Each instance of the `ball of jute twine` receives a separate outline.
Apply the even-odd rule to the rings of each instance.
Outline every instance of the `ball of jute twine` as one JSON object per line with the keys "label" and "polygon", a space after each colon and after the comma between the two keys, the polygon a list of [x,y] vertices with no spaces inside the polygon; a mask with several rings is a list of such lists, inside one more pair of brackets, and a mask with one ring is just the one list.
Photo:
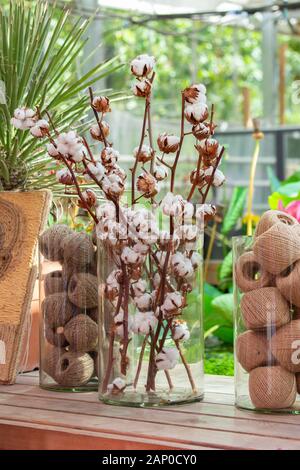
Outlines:
{"label": "ball of jute twine", "polygon": [[272,354],[276,359],[281,366],[287,370],[294,373],[300,373],[300,320],[293,320],[281,328],[272,336],[271,345]]}
{"label": "ball of jute twine", "polygon": [[59,361],[56,367],[55,374],[55,379],[57,383],[63,386],[73,387],[77,387],[82,386],[89,382],[93,374],[94,370],[94,362],[92,358],[89,354],[85,353],[73,352],[70,351],[60,356]]}
{"label": "ball of jute twine", "polygon": [[62,246],[64,250],[64,263],[70,267],[72,266],[74,270],[83,270],[83,268],[93,263],[94,259],[94,248],[91,237],[87,233],[83,232],[78,233],[74,232],[63,240]]}
{"label": "ball of jute twine", "polygon": [[300,259],[300,233],[299,226],[291,226],[283,224],[278,224],[273,226],[257,238],[254,244],[253,249],[255,256],[265,270],[272,274],[277,275],[286,269],[295,262]]}
{"label": "ball of jute twine", "polygon": [[270,365],[274,364],[274,359],[271,352],[267,337],[265,333],[249,330],[239,335],[236,341],[236,350],[237,358],[241,366],[248,372],[258,367],[263,366]]}
{"label": "ball of jute twine", "polygon": [[66,225],[58,224],[54,225],[48,229],[41,235],[39,239],[39,243],[40,251],[44,257],[48,260],[53,261],[57,261],[62,262],[64,257],[64,250],[62,245],[64,239],[72,234],[72,230]]}
{"label": "ball of jute twine", "polygon": [[272,366],[268,367],[259,367],[251,371],[249,377],[249,392],[252,403],[258,409],[282,409],[291,407],[294,403],[296,399],[296,380],[295,375],[279,366]]}
{"label": "ball of jute twine", "polygon": [[242,292],[247,292],[256,289],[273,285],[274,281],[274,277],[264,269],[262,265],[258,261],[252,251],[245,253],[239,257],[235,267],[235,277],[236,283],[239,288]]}
{"label": "ball of jute twine", "polygon": [[255,231],[255,237],[259,237],[262,234],[268,230],[274,225],[279,224],[283,224],[291,226],[299,224],[298,221],[294,217],[287,213],[281,211],[275,210],[269,210],[264,213],[260,219]]}
{"label": "ball of jute twine", "polygon": [[69,301],[68,294],[65,292],[58,293],[52,294],[45,298],[42,304],[42,312],[45,324],[54,328],[62,327],[72,318],[73,314],[73,304]]}
{"label": "ball of jute twine", "polygon": [[46,339],[50,344],[59,348],[63,348],[69,345],[64,335],[64,331],[63,327],[55,327],[45,324],[44,327],[44,334]]}
{"label": "ball of jute twine", "polygon": [[79,314],[74,317],[65,325],[64,329],[64,333],[67,340],[69,344],[69,350],[77,352],[86,352],[91,351],[96,349],[98,342],[98,326],[88,315],[84,314]]}
{"label": "ball of jute twine", "polygon": [[63,292],[65,289],[65,284],[63,278],[62,271],[60,270],[56,270],[45,275],[44,282],[44,288],[45,296],[48,296],[57,293]]}
{"label": "ball of jute twine", "polygon": [[44,372],[54,379],[55,376],[55,371],[60,358],[66,351],[65,349],[56,347],[51,345],[47,345],[47,347],[43,356],[42,357],[42,364],[41,364],[43,372]]}
{"label": "ball of jute twine", "polygon": [[97,277],[91,274],[87,273],[76,273],[71,277],[68,288],[68,293],[70,301],[75,305],[80,308],[84,308],[91,309],[95,308],[98,304],[98,290]]}
{"label": "ball of jute twine", "polygon": [[266,287],[247,292],[243,296],[241,300],[241,311],[245,326],[248,329],[253,329],[253,330],[271,327],[279,327],[287,323],[291,320],[291,314],[288,303],[276,287]]}
{"label": "ball of jute twine", "polygon": [[300,261],[297,262],[288,267],[285,271],[281,272],[276,278],[276,286],[280,291],[282,295],[286,298],[289,303],[294,305],[300,308]]}

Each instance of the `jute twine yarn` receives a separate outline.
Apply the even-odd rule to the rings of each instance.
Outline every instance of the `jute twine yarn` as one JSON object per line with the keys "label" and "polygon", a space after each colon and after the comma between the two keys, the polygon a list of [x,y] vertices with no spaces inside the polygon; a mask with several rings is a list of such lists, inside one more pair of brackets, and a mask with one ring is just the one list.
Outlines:
{"label": "jute twine yarn", "polygon": [[91,274],[87,273],[77,273],[72,276],[69,283],[68,292],[69,298],[72,303],[80,308],[84,308],[91,309],[96,307],[98,303],[98,298],[97,291],[98,293],[97,277]]}
{"label": "jute twine yarn", "polygon": [[65,284],[63,279],[62,272],[61,270],[57,270],[46,274],[46,275],[44,279],[44,288],[45,296],[49,296],[49,295],[61,292],[63,292],[65,288]]}
{"label": "jute twine yarn", "polygon": [[73,352],[67,352],[61,356],[55,370],[55,379],[57,383],[64,386],[75,387],[81,386],[87,383],[91,378],[93,374],[94,370],[94,362],[92,358],[89,354],[85,353]]}
{"label": "jute twine yarn", "polygon": [[282,409],[290,407],[293,405],[296,399],[296,380],[295,375],[278,366],[271,366],[269,367],[259,367],[251,371],[249,377],[249,391],[251,400],[254,406],[259,409]]}
{"label": "jute twine yarn", "polygon": [[265,333],[248,330],[238,336],[236,343],[236,352],[238,360],[241,366],[248,372],[249,372],[253,369],[261,366],[270,365],[274,362],[272,356]]}
{"label": "jute twine yarn", "polygon": [[282,367],[291,372],[296,373],[300,373],[300,320],[292,320],[292,321],[278,330],[273,336],[271,342],[271,348],[273,356],[275,357]]}
{"label": "jute twine yarn", "polygon": [[292,216],[284,212],[276,210],[269,210],[264,213],[261,218],[256,228],[255,237],[259,236],[268,230],[274,225],[279,224],[283,224],[292,226],[298,224],[298,221]]}
{"label": "jute twine yarn", "polygon": [[64,335],[64,328],[61,326],[56,328],[45,324],[44,329],[45,327],[45,337],[48,342],[52,345],[61,348],[65,347],[69,344],[68,343]]}
{"label": "jute twine yarn", "polygon": [[273,276],[265,270],[255,257],[254,253],[251,251],[245,253],[239,257],[235,267],[235,276],[236,282],[239,288],[242,292],[246,292],[263,287],[269,286],[273,284]]}
{"label": "jute twine yarn", "polygon": [[65,325],[64,330],[64,334],[69,344],[69,350],[77,352],[86,352],[91,351],[96,349],[98,342],[98,326],[88,315],[84,314],[79,314],[74,317]]}
{"label": "jute twine yarn", "polygon": [[245,293],[241,300],[241,309],[244,322],[246,328],[255,330],[270,327],[279,327],[289,322],[291,318],[291,315],[288,303],[276,287],[265,287],[263,288],[254,290]]}
{"label": "jute twine yarn", "polygon": [[40,236],[39,243],[40,250],[42,254],[47,260],[54,261],[63,261],[64,255],[62,243],[64,239],[72,233],[71,229],[66,225],[58,224],[54,225],[48,229]]}
{"label": "jute twine yarn", "polygon": [[276,285],[282,294],[290,303],[296,305],[294,306],[300,307],[300,261],[297,262],[288,267],[285,271],[281,272],[276,278]]}
{"label": "jute twine yarn", "polygon": [[43,357],[43,371],[53,378],[55,377],[55,373],[57,365],[59,361],[59,358],[66,352],[65,349],[60,348],[53,346],[49,346],[48,344],[48,346]]}
{"label": "jute twine yarn", "polygon": [[277,275],[286,269],[300,258],[300,231],[298,226],[292,226],[281,223],[273,226],[257,238],[254,244],[253,249],[256,258],[261,263],[265,270],[275,275]]}
{"label": "jute twine yarn", "polygon": [[42,303],[42,312],[45,323],[53,328],[63,327],[71,318],[73,315],[73,306],[69,300],[66,292],[52,294],[46,297]]}
{"label": "jute twine yarn", "polygon": [[72,234],[65,238],[62,245],[64,249],[64,261],[68,266],[72,266],[76,270],[81,270],[86,266],[92,263],[94,259],[94,248],[91,237],[87,233],[83,232],[78,233],[74,232]]}

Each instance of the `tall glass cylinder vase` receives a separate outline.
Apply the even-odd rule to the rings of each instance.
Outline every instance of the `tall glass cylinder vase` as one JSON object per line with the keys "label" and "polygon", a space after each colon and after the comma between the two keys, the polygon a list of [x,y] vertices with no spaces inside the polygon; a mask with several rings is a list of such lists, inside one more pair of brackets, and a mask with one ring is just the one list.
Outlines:
{"label": "tall glass cylinder vase", "polygon": [[[170,228],[161,226],[158,232],[152,215],[145,209],[128,209],[119,215],[120,221],[119,226],[124,225],[125,218],[128,231],[122,240],[117,236],[114,241],[105,229],[110,223],[107,219],[108,212],[103,209],[104,222],[99,224],[98,255],[99,307],[99,398],[106,403],[120,405],[147,407],[188,402],[202,399],[204,391],[203,372],[202,273],[203,223],[195,222],[176,228],[176,221],[172,219]],[[179,235],[188,232],[189,240]],[[145,240],[145,232],[149,236]]]}
{"label": "tall glass cylinder vase", "polygon": [[55,213],[56,219],[41,236],[39,241],[40,261],[40,308],[41,312],[40,337],[40,387],[58,391],[83,391],[98,390],[98,381],[96,375],[96,369],[98,341],[98,288],[96,272],[96,247],[93,241],[90,224],[84,212],[80,211],[75,200],[65,200]]}
{"label": "tall glass cylinder vase", "polygon": [[[235,390],[237,407],[269,413],[274,412],[300,414],[300,331],[300,304],[299,300],[300,272],[292,253],[296,245],[300,246],[299,231],[283,224],[264,232],[264,235],[235,237],[233,243],[235,318]],[[282,235],[277,238],[278,231]]]}

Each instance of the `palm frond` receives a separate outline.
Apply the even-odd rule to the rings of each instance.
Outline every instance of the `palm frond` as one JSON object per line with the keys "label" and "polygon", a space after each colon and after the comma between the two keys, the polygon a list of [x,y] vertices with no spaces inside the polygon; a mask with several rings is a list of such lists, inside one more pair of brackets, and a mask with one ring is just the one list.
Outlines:
{"label": "palm frond", "polygon": [[86,34],[92,19],[86,20],[72,18],[66,9],[60,12],[44,0],[35,3],[35,8],[27,7],[24,0],[12,1],[8,11],[0,9],[0,80],[5,89],[6,102],[0,104],[0,186],[7,189],[39,187],[48,187],[55,183],[55,177],[52,173],[53,163],[38,140],[31,137],[29,133],[18,131],[12,128],[10,121],[14,111],[19,106],[33,107],[38,105],[42,110],[47,108],[51,112],[56,126],[62,131],[70,125],[85,128],[89,101],[83,92],[90,86],[122,66],[118,58],[114,58],[99,64],[78,77],[78,59],[86,60],[83,53],[87,39]]}

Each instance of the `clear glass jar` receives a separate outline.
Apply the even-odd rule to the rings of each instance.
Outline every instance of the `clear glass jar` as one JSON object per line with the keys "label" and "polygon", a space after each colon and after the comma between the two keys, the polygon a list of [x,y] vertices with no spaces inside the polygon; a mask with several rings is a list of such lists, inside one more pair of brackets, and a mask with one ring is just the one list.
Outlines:
{"label": "clear glass jar", "polygon": [[[233,245],[235,317],[235,390],[237,407],[269,413],[273,412],[300,414],[300,329],[300,288],[300,269],[293,253],[295,245],[300,245],[299,229],[291,229],[287,223],[287,228],[279,225],[271,230],[266,226],[259,236],[253,237],[242,236],[233,238]],[[258,228],[262,231],[266,216]],[[275,234],[279,232],[280,238]]]}
{"label": "clear glass jar", "polygon": [[[148,251],[142,261],[130,262],[131,253],[124,254],[127,246],[132,248],[134,243],[125,237],[123,243],[112,246],[110,240],[98,239],[98,272],[100,299],[99,308],[99,398],[109,404],[144,407],[190,402],[203,399],[204,390],[203,353],[204,346],[202,314],[202,274],[203,224],[198,221],[196,237],[188,254],[184,249],[187,245],[180,244],[178,248],[176,237],[169,238],[168,231],[162,232],[159,240],[148,244]],[[180,255],[189,257],[191,263],[187,262],[187,268],[193,266],[188,279],[178,275]],[[158,213],[154,216],[160,220],[160,228],[165,228]]]}
{"label": "clear glass jar", "polygon": [[40,307],[41,314],[40,333],[40,387],[57,391],[73,391],[77,392],[95,390],[99,387],[96,375],[97,366],[98,332],[98,288],[96,272],[96,250],[91,233],[91,227],[85,214],[77,208],[75,198],[65,201],[57,215],[58,222],[52,223],[48,229],[40,236],[39,244],[40,260]]}

